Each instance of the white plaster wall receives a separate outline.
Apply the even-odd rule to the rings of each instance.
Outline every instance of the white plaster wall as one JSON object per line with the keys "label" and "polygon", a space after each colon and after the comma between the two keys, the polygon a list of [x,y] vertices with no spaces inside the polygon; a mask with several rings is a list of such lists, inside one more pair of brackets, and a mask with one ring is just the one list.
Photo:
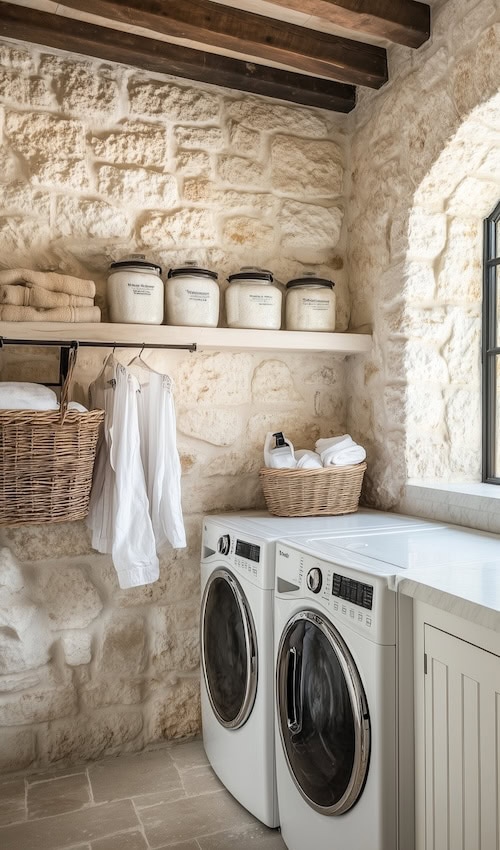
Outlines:
{"label": "white plaster wall", "polygon": [[350,431],[365,440],[370,454],[366,495],[374,506],[411,508],[410,502],[401,500],[407,478],[447,481],[479,481],[481,476],[480,435],[480,354],[482,259],[482,220],[500,199],[500,110],[498,57],[500,45],[500,7],[492,0],[451,0],[434,10],[431,41],[415,52],[401,48],[392,52],[391,83],[378,93],[363,94],[352,120],[352,192],[348,207],[348,254],[354,325],[371,324],[374,332],[373,355],[366,361],[350,361],[348,423]]}
{"label": "white plaster wall", "polygon": [[[142,252],[166,269],[190,258],[219,272],[220,282],[243,265],[263,264],[284,281],[310,268],[336,281],[339,329],[348,326],[349,306],[345,269],[344,194],[345,118],[249,97],[237,93],[150,75],[126,68],[0,41],[0,267],[53,268],[97,281],[99,303],[106,317],[105,281],[109,262],[133,251]],[[79,760],[143,746],[151,741],[199,732],[198,651],[199,561],[201,524],[203,513],[263,505],[258,475],[265,432],[283,428],[297,446],[313,446],[315,438],[345,431],[345,360],[328,355],[260,354],[220,352],[200,354],[145,352],[145,359],[174,378],[188,549],[162,552],[160,581],[140,589],[120,592],[110,559],[92,552],[84,523],[0,529],[0,770]],[[1,354],[1,379],[49,381],[57,375],[56,352],[10,348]],[[80,351],[73,397],[84,401],[88,384],[100,371],[105,351]]]}

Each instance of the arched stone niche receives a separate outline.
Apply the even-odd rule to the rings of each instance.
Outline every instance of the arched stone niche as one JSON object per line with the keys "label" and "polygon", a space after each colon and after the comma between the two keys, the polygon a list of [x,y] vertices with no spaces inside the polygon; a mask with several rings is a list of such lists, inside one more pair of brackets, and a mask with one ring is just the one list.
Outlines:
{"label": "arched stone niche", "polygon": [[373,354],[364,362],[349,362],[349,432],[367,447],[369,464],[365,489],[365,501],[380,508],[398,508],[408,479],[451,481],[479,481],[481,476],[481,411],[480,352],[482,280],[482,222],[500,199],[500,103],[498,63],[494,59],[500,49],[500,25],[494,24],[475,39],[465,39],[460,53],[453,55],[452,46],[444,44],[389,90],[354,134],[352,150],[353,192],[349,225],[350,253],[349,260],[353,307],[352,327],[372,323],[374,338]]}

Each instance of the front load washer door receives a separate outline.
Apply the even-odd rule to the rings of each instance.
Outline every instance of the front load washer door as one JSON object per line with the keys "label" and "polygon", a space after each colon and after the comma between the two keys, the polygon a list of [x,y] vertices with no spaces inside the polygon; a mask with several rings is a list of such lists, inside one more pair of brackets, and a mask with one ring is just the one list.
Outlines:
{"label": "front load washer door", "polygon": [[252,710],[257,690],[257,642],[253,617],[245,594],[236,577],[222,567],[211,574],[204,591],[201,608],[201,655],[204,680],[212,709],[219,722],[226,728],[236,729],[244,725]]}
{"label": "front load washer door", "polygon": [[305,610],[294,615],[285,626],[278,649],[277,664],[277,702],[278,720],[285,757],[292,777],[299,791],[311,807],[326,815],[339,815],[349,810],[361,795],[367,775],[370,749],[370,723],[367,703],[361,680],[352,657],[344,641],[335,627],[319,613]]}

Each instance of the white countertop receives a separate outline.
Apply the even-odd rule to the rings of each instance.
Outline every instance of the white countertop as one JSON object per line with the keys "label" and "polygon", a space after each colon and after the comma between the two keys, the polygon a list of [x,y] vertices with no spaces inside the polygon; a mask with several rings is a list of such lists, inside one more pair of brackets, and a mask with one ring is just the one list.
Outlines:
{"label": "white countertop", "polygon": [[427,567],[413,567],[394,576],[391,580],[391,588],[401,593],[479,625],[500,632],[500,557],[498,561],[483,561],[457,564],[449,563]]}

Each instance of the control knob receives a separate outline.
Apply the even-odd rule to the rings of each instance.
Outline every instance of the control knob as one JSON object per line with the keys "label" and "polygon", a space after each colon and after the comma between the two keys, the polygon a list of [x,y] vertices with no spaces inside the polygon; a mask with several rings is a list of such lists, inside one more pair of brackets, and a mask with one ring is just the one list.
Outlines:
{"label": "control knob", "polygon": [[322,585],[322,574],[320,568],[312,568],[308,573],[306,578],[306,582],[308,589],[315,593],[319,593],[321,589]]}
{"label": "control knob", "polygon": [[220,554],[224,555],[228,555],[230,550],[230,536],[227,534],[221,536],[218,541],[217,547]]}

